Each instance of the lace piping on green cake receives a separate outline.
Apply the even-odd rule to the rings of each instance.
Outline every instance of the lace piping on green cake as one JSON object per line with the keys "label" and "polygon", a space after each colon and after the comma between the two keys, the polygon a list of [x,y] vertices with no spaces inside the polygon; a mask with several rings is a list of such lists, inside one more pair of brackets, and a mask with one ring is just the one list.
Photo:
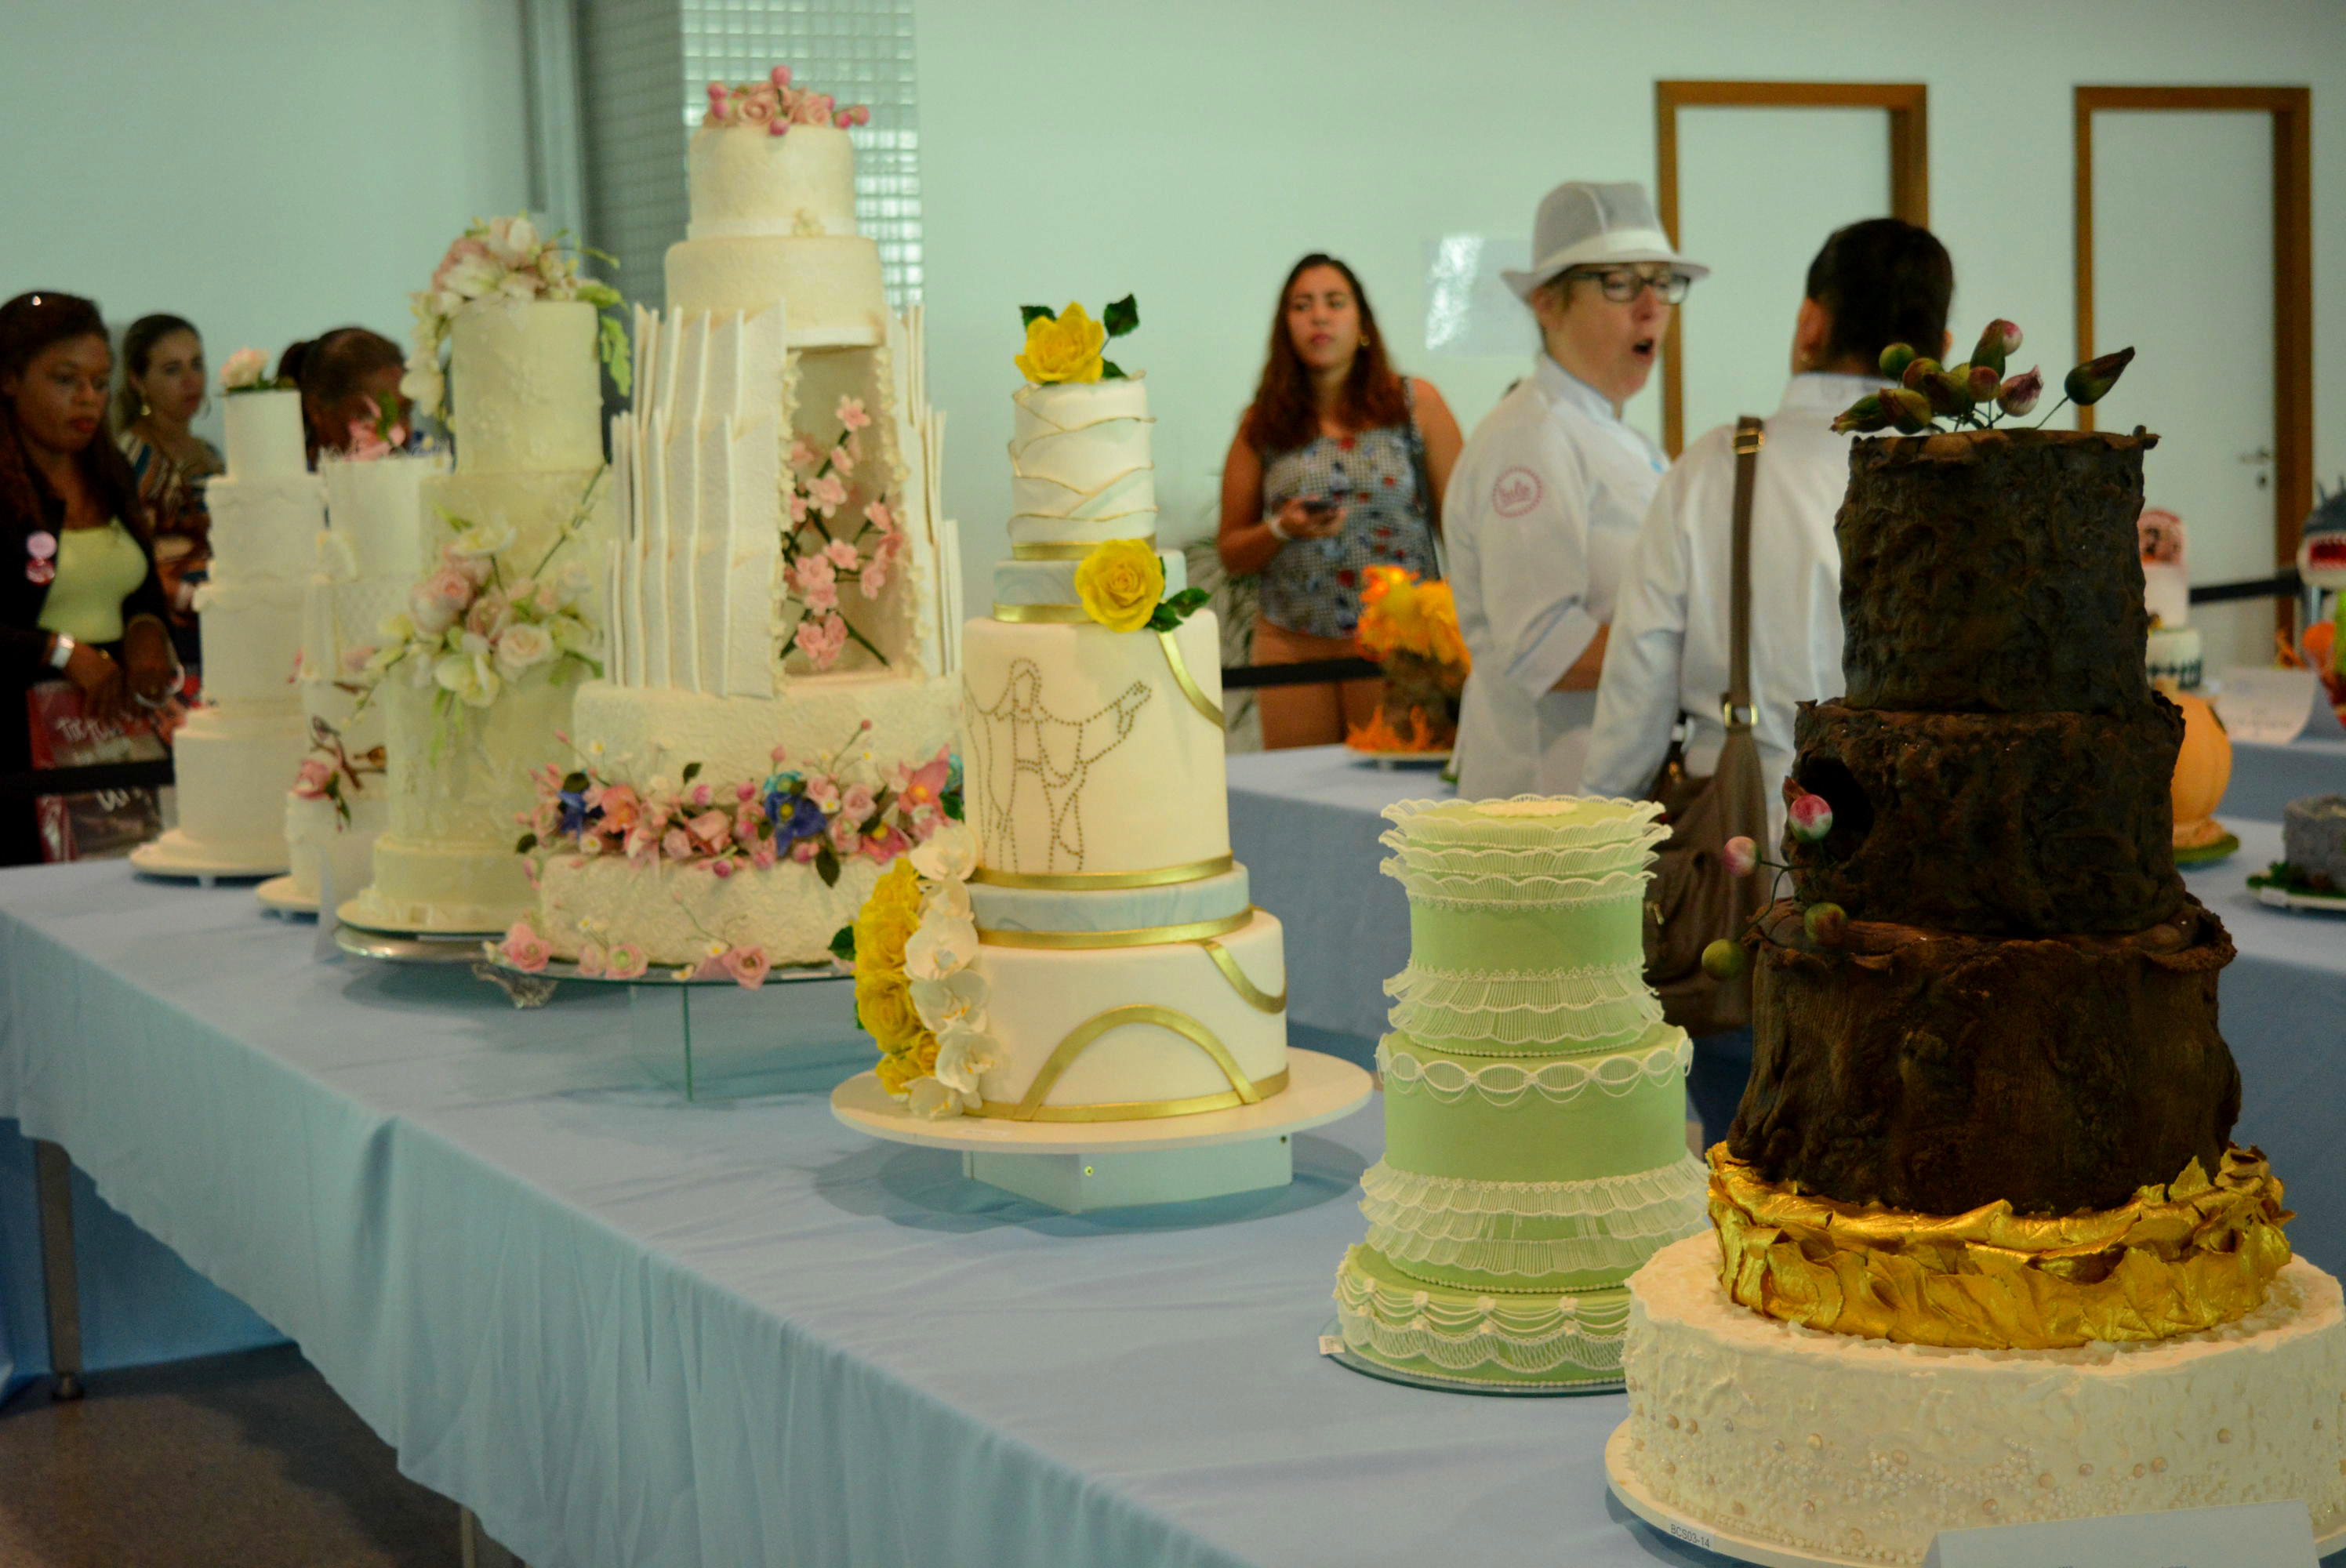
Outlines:
{"label": "lace piping on green cake", "polygon": [[1391,1049],[1392,1035],[1381,1040],[1375,1059],[1388,1094],[1423,1093],[1444,1104],[1455,1104],[1471,1092],[1494,1106],[1512,1106],[1535,1091],[1552,1105],[1568,1104],[1594,1088],[1617,1099],[1648,1083],[1659,1084],[1685,1074],[1693,1060],[1691,1041],[1680,1032],[1675,1040],[1643,1050],[1608,1055],[1590,1064],[1576,1058],[1547,1062],[1529,1069],[1510,1059],[1496,1059],[1473,1068],[1451,1061],[1426,1061]]}
{"label": "lace piping on green cake", "polygon": [[1401,881],[1412,901],[1438,906],[1548,908],[1643,898],[1647,874],[1643,865],[1593,877],[1516,869],[1462,872],[1446,870],[1421,870],[1393,859],[1381,862],[1380,871]]}
{"label": "lace piping on green cake", "polygon": [[1520,1376],[1536,1376],[1570,1365],[1598,1373],[1618,1372],[1629,1311],[1627,1289],[1612,1288],[1581,1296],[1483,1296],[1475,1298],[1389,1288],[1353,1269],[1349,1258],[1339,1273],[1334,1292],[1342,1335],[1350,1348],[1388,1361],[1422,1360],[1455,1373],[1494,1364]]}
{"label": "lace piping on green cake", "polygon": [[1474,1217],[1506,1217],[1541,1219],[1627,1216],[1707,1195],[1708,1172],[1704,1161],[1689,1153],[1671,1164],[1655,1169],[1575,1181],[1540,1182],[1494,1181],[1428,1175],[1397,1169],[1381,1159],[1362,1176],[1365,1212],[1372,1201],[1391,1209]]}
{"label": "lace piping on green cake", "polygon": [[1521,1240],[1428,1237],[1373,1224],[1369,1228],[1367,1243],[1405,1268],[1414,1266],[1453,1268],[1497,1279],[1537,1280],[1596,1271],[1623,1276],[1637,1269],[1663,1245],[1694,1233],[1705,1222],[1698,1207],[1695,1222],[1653,1237],[1586,1237]]}
{"label": "lace piping on green cake", "polygon": [[1392,1028],[1421,1041],[1489,1041],[1515,1045],[1540,1044],[1560,1052],[1616,1048],[1632,1043],[1662,1019],[1662,1008],[1636,963],[1536,971],[1461,972],[1433,969],[1414,962],[1385,983],[1386,992],[1399,999],[1388,1016]]}
{"label": "lace piping on green cake", "polygon": [[[1390,804],[1381,814],[1396,826],[1381,835],[1381,841],[1395,849],[1406,846],[1452,847],[1494,843],[1505,848],[1504,838],[1523,833],[1524,824],[1543,820],[1520,816],[1482,819],[1455,800],[1411,800]],[[1669,830],[1656,823],[1661,809],[1653,802],[1631,802],[1628,814],[1568,823],[1552,819],[1541,832],[1543,849],[1584,849],[1627,843],[1648,849],[1666,839]],[[1518,796],[1511,803],[1535,802],[1539,797]]]}

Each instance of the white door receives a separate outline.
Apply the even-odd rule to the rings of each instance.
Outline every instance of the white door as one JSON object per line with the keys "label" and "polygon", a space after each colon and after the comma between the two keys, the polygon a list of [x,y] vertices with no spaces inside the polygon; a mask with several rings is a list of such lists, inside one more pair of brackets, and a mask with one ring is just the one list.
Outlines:
{"label": "white door", "polygon": [[[2268,577],[2275,573],[2272,118],[2263,112],[2101,110],[2093,114],[2094,347],[2100,353],[2133,345],[2139,356],[2096,412],[2098,428],[2123,431],[2144,425],[2161,438],[2146,458],[2146,499],[2185,520],[2188,575],[2195,585]],[[2272,663],[2273,603],[2259,599],[2194,606],[2210,678],[2230,666]]]}
{"label": "white door", "polygon": [[[1880,108],[1687,107],[1678,114],[1680,237],[1683,252],[1715,270],[1694,288],[1683,311],[1683,427],[1686,442],[1743,413],[1768,414],[1778,405],[1790,369],[1790,344],[1810,262],[1834,229],[1891,210],[1891,173],[1887,114]],[[1658,434],[1659,407],[1646,408]]]}

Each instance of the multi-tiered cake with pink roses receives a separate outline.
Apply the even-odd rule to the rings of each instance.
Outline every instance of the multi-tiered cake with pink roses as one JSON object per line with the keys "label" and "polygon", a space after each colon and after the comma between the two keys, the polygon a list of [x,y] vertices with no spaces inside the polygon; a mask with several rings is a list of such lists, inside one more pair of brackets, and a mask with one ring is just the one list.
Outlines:
{"label": "multi-tiered cake with pink roses", "polygon": [[523,848],[538,861],[537,906],[505,946],[526,967],[549,952],[594,970],[703,964],[727,955],[738,969],[821,962],[886,865],[944,822],[959,690],[955,531],[938,513],[936,481],[942,422],[925,402],[919,311],[902,320],[887,311],[876,245],[856,232],[852,127],[869,116],[799,87],[779,66],[767,83],[711,87],[709,112],[689,143],[690,228],[667,259],[668,310],[635,313],[636,409],[614,423],[614,475],[627,523],[602,567],[611,632],[602,677],[580,689],[566,748],[542,769]]}

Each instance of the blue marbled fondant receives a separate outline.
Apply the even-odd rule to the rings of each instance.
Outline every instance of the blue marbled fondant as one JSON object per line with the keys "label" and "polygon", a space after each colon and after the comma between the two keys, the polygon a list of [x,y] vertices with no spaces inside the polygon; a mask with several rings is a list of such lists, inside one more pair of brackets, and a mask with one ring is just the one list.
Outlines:
{"label": "blue marbled fondant", "polygon": [[1015,888],[973,882],[967,887],[980,930],[1083,932],[1134,930],[1222,919],[1242,912],[1250,906],[1250,891],[1246,868],[1239,866],[1228,872],[1190,882],[1160,887],[1068,891]]}
{"label": "blue marbled fondant", "polygon": [[[1074,585],[1080,560],[998,560],[994,569],[994,602],[1007,605],[1076,605],[1081,603]],[[1187,586],[1184,559],[1178,552],[1158,551],[1166,574],[1165,594],[1169,596],[1181,591]]]}

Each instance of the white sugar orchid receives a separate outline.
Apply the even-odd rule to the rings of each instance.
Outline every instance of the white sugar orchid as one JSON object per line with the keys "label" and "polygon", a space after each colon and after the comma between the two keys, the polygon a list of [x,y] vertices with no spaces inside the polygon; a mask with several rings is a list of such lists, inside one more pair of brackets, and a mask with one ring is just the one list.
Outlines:
{"label": "white sugar orchid", "polygon": [[941,1084],[963,1095],[967,1108],[977,1109],[982,1075],[1000,1066],[1000,1048],[994,1038],[978,1028],[962,1027],[941,1033],[934,1075]]}
{"label": "white sugar orchid", "polygon": [[933,1076],[923,1076],[912,1082],[906,1088],[905,1102],[908,1109],[913,1115],[930,1120],[940,1120],[961,1115],[964,1108],[964,1096]]}
{"label": "white sugar orchid", "polygon": [[974,922],[940,908],[924,912],[920,924],[905,946],[905,972],[913,980],[940,980],[968,966],[974,960],[979,944]]}
{"label": "white sugar orchid", "polygon": [[483,239],[491,256],[508,269],[534,263],[538,242],[534,224],[525,214],[492,219],[485,224]]}
{"label": "white sugar orchid", "polygon": [[517,541],[517,532],[511,524],[499,516],[488,523],[472,525],[458,535],[450,547],[459,555],[470,558],[483,558],[495,555],[511,547]]}
{"label": "white sugar orchid", "polygon": [[977,864],[977,842],[974,832],[964,823],[949,821],[927,840],[912,850],[910,857],[915,871],[928,881],[963,882],[972,875]]}
{"label": "white sugar orchid", "polygon": [[484,708],[493,703],[503,683],[494,668],[484,639],[471,639],[483,641],[478,652],[454,652],[440,657],[434,668],[434,677],[439,686],[469,706]]}
{"label": "white sugar orchid", "polygon": [[955,881],[923,883],[921,913],[924,919],[933,911],[942,916],[974,921],[974,912],[966,883]]}
{"label": "white sugar orchid", "polygon": [[963,969],[940,979],[913,980],[909,989],[913,1006],[923,1024],[941,1036],[951,1028],[984,1029],[991,990],[988,982],[974,969]]}

